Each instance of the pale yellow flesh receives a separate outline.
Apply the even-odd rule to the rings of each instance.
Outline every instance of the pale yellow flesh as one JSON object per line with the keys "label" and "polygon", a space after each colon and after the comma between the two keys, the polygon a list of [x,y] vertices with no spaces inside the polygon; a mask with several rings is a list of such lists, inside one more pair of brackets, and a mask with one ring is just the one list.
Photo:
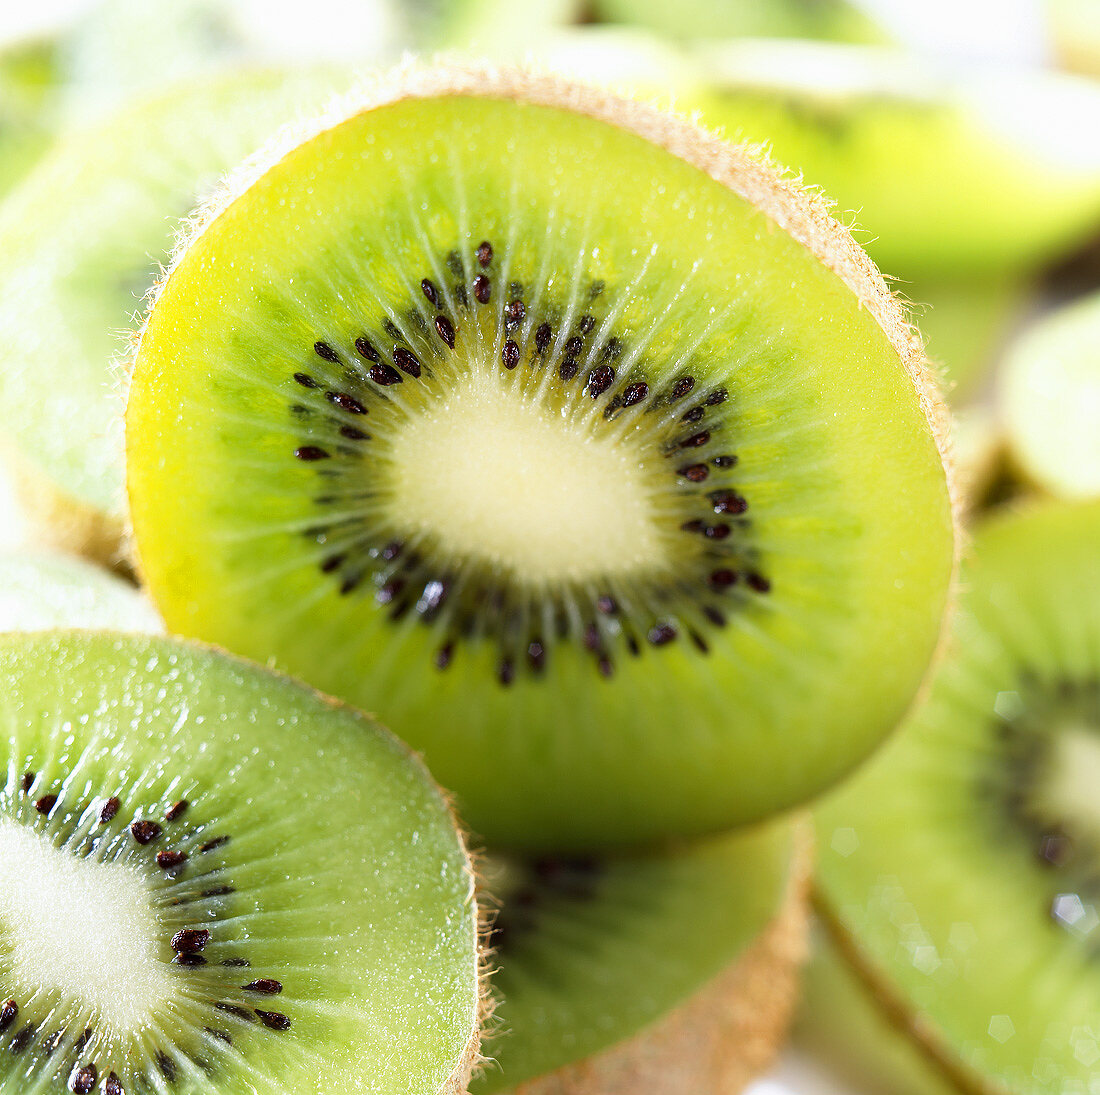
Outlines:
{"label": "pale yellow flesh", "polygon": [[101,1034],[140,1034],[157,1010],[176,995],[157,952],[158,928],[147,887],[137,872],[123,865],[80,858],[57,848],[39,833],[0,816],[0,926],[12,953],[15,981],[66,1001],[77,1001],[94,1013]]}

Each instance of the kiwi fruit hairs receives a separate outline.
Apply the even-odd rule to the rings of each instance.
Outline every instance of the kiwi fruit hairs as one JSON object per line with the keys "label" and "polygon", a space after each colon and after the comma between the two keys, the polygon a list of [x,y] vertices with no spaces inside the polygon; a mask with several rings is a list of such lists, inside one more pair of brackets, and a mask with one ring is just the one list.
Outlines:
{"label": "kiwi fruit hairs", "polygon": [[766,142],[777,160],[796,166],[808,182],[821,187],[868,232],[868,251],[887,274],[919,282],[946,277],[1025,273],[1056,257],[1100,225],[1100,146],[1083,136],[1100,129],[1100,88],[1093,81],[1064,74],[992,69],[952,78],[894,49],[820,42],[730,41],[697,49],[715,91],[710,105],[699,103],[708,124],[725,127],[737,139]]}
{"label": "kiwi fruit hairs", "polygon": [[0,394],[7,404],[0,440],[14,468],[26,507],[43,542],[112,563],[119,558],[125,511],[120,420],[124,400],[112,367],[144,297],[172,246],[173,226],[224,173],[301,110],[317,110],[341,83],[336,72],[289,74],[278,70],[246,71],[191,84],[126,110],[100,126],[68,137],[29,174],[0,208]]}
{"label": "kiwi fruit hairs", "polygon": [[869,766],[816,811],[820,863],[816,880],[819,907],[843,956],[959,1091],[1021,1095],[1091,1095],[1100,1072],[1100,980],[1096,966],[1099,917],[1097,785],[1100,751],[1100,503],[1049,503],[999,514],[977,530],[950,645],[924,705]]}
{"label": "kiwi fruit hairs", "polygon": [[494,1018],[483,1043],[488,1063],[471,1084],[472,1095],[490,1095],[505,1091],[527,1095],[603,1095],[644,1089],[656,1095],[737,1092],[770,1062],[782,1040],[797,992],[798,970],[805,955],[811,851],[809,827],[802,818],[717,837],[686,847],[628,857],[487,857],[481,875],[497,911],[492,943]]}
{"label": "kiwi fruit hairs", "polygon": [[1100,497],[1100,293],[1093,293],[1043,316],[1011,346],[997,374],[995,401],[1014,469],[1024,482],[1054,495],[1070,498]]}
{"label": "kiwi fruit hairs", "polygon": [[0,552],[0,631],[33,631],[62,628],[92,628],[155,633],[162,631],[163,626],[147,598],[131,584],[88,560],[56,553],[13,550]]}
{"label": "kiwi fruit hairs", "polygon": [[406,70],[257,163],[209,206],[163,282],[137,349],[127,410],[128,489],[142,575],[169,628],[275,664],[389,720],[457,796],[465,819],[491,846],[570,852],[716,831],[794,806],[843,775],[890,731],[915,694],[937,642],[952,567],[953,517],[941,449],[942,414],[915,337],[867,258],[820,205],[752,156],[669,114],[557,79],[508,68]]}
{"label": "kiwi fruit hairs", "polygon": [[193,645],[154,637],[64,631],[0,637],[1,711],[7,729],[0,809],[0,1030],[0,1090],[148,1095],[463,1092],[478,1045],[479,987],[477,910],[469,861],[445,799],[417,759],[371,720],[267,671]]}

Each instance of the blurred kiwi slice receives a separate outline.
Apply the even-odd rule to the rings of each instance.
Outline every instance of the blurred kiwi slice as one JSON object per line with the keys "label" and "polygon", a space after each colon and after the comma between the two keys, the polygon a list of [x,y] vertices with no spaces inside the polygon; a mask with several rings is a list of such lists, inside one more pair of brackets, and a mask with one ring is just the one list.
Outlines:
{"label": "blurred kiwi slice", "polygon": [[531,1095],[648,1090],[656,1095],[738,1091],[770,1061],[782,1040],[796,994],[799,968],[805,953],[810,852],[809,831],[802,823],[776,822],[759,829],[718,837],[687,847],[629,857],[488,857],[482,875],[498,907],[493,943],[495,1014],[483,1048],[490,1062],[470,1087],[473,1095],[510,1091]]}
{"label": "blurred kiwi slice", "polygon": [[329,97],[339,77],[316,73],[293,75],[273,70],[243,72],[191,85],[135,107],[90,130],[68,137],[28,175],[0,209],[0,393],[9,407],[0,430],[0,440],[13,465],[40,540],[113,563],[118,558],[125,517],[121,436],[122,397],[111,364],[126,347],[126,333],[171,247],[176,224],[228,169],[302,110],[315,111]]}
{"label": "blurred kiwi slice", "polygon": [[1015,342],[1008,352],[998,373],[996,395],[998,414],[1006,437],[1013,466],[1025,481],[1052,494],[1068,498],[1100,497],[1100,293],[1093,293],[1041,318]]}
{"label": "blurred kiwi slice", "polygon": [[755,156],[715,140],[680,118],[569,84],[501,69],[407,73],[378,100],[337,118],[217,203],[177,257],[140,340],[127,411],[128,492],[144,577],[169,627],[275,663],[390,720],[460,800],[465,819],[493,845],[567,852],[719,830],[796,804],[838,778],[878,743],[910,703],[936,643],[952,561],[952,505],[938,447],[938,405],[901,312],[848,234]]}
{"label": "blurred kiwi slice", "polygon": [[32,631],[61,628],[94,628],[156,633],[162,630],[162,625],[147,598],[130,583],[90,561],[57,553],[23,551],[0,552],[0,631]]}
{"label": "blurred kiwi slice", "polygon": [[951,641],[926,702],[879,757],[818,810],[820,906],[847,960],[908,1029],[930,1058],[960,1090],[1033,1095],[1090,1091],[1100,1059],[1100,979],[1096,967],[1100,898],[1096,869],[1100,820],[1096,790],[1100,764],[1100,503],[1050,503],[997,516],[978,530]]}
{"label": "blurred kiwi slice", "polygon": [[0,1087],[6,1091],[122,1095],[362,1092],[462,1092],[477,1048],[478,988],[476,909],[468,860],[443,796],[416,759],[370,720],[282,678],[211,651],[163,639],[81,631],[0,636],[1,708],[6,738],[0,798],[0,1001]]}
{"label": "blurred kiwi slice", "polygon": [[1100,145],[1081,136],[1100,129],[1100,87],[1092,80],[1061,74],[990,68],[951,78],[894,49],[820,42],[732,41],[699,47],[700,64],[705,63],[713,85],[711,103],[701,105],[706,123],[724,127],[734,138],[765,142],[774,155],[835,200],[840,211],[866,231],[868,251],[887,274],[904,279],[955,276],[1003,278],[1011,272],[1029,270],[1063,253],[1100,225]]}
{"label": "blurred kiwi slice", "polygon": [[0,51],[0,195],[5,194],[45,152],[51,144],[56,123],[56,103],[58,79],[56,45],[49,39],[36,39],[8,46]]}

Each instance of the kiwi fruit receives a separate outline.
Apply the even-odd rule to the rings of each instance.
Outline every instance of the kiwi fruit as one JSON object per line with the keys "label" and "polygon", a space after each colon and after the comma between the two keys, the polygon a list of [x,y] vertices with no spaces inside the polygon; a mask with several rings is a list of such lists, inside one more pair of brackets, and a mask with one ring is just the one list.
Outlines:
{"label": "kiwi fruit", "polygon": [[0,803],[0,1031],[0,1087],[5,1091],[118,1095],[242,1095],[263,1092],[459,1093],[464,1090],[478,1045],[479,992],[477,911],[469,862],[444,797],[414,756],[369,719],[267,671],[179,641],[101,632],[48,632],[0,637],[1,710],[7,731]]}
{"label": "kiwi fruit", "polygon": [[871,256],[887,274],[904,279],[991,277],[997,280],[1051,261],[1100,225],[1100,146],[1082,135],[1100,130],[1100,85],[1083,78],[1054,73],[984,70],[951,79],[895,49],[819,42],[730,41],[699,48],[699,55],[713,86],[710,103],[699,103],[707,123],[725,128],[733,137],[766,143],[777,159],[799,170],[808,182],[820,187],[862,228]]}
{"label": "kiwi fruit", "polygon": [[1020,1095],[1091,1095],[1100,1071],[1100,977],[1097,973],[1098,908],[1097,861],[1100,832],[1096,794],[1100,756],[1100,502],[1052,502],[999,513],[977,530],[949,645],[925,702],[878,758],[821,806],[815,815],[819,841],[818,904],[844,958],[949,1082],[960,1091]]}
{"label": "kiwi fruit", "polygon": [[409,70],[274,153],[214,200],[163,282],[136,352],[127,411],[128,488],[141,571],[169,628],[274,664],[389,721],[458,797],[465,820],[492,846],[567,853],[716,831],[791,807],[842,776],[892,728],[914,695],[936,645],[952,564],[953,523],[937,403],[914,336],[868,259],[821,207],[758,159],[667,113],[555,79],[505,68]]}
{"label": "kiwi fruit", "polygon": [[0,50],[0,197],[8,192],[45,152],[51,144],[55,124],[57,73],[56,51],[53,42],[34,40]]}
{"label": "kiwi fruit", "polygon": [[172,244],[174,225],[189,211],[197,196],[213,187],[224,172],[303,108],[317,110],[339,84],[335,73],[290,75],[265,69],[211,79],[135,107],[90,130],[61,141],[8,198],[0,212],[0,391],[7,405],[0,441],[11,462],[38,540],[108,562],[117,562],[125,519],[121,435],[122,398],[111,364],[126,347],[126,333]]}
{"label": "kiwi fruit", "polygon": [[1043,316],[1011,346],[998,372],[996,403],[1014,468],[1025,481],[1051,494],[1072,499],[1100,497],[1100,293],[1094,293]]}
{"label": "kiwi fruit", "polygon": [[471,1095],[491,1095],[506,1091],[525,1095],[612,1094],[643,1089],[657,1095],[735,1092],[769,1063],[781,1042],[792,1007],[806,942],[810,844],[804,824],[778,823],[707,840],[689,847],[611,859],[592,856],[489,857],[481,872],[497,908],[492,955],[495,1013],[483,1047],[489,1062],[471,1086]]}
{"label": "kiwi fruit", "polygon": [[94,628],[157,633],[163,628],[150,603],[133,585],[89,561],[56,553],[9,551],[0,553],[0,631],[33,631],[61,628]]}
{"label": "kiwi fruit", "polygon": [[882,29],[855,4],[845,0],[686,0],[673,4],[656,0],[594,0],[593,9],[597,19],[609,22],[638,25],[673,39],[705,39],[741,36],[753,37],[826,39],[859,42],[878,42],[885,38]]}
{"label": "kiwi fruit", "polygon": [[927,1058],[904,1027],[908,1017],[888,1013],[829,940],[826,932],[815,924],[812,952],[801,979],[801,996],[792,1031],[792,1041],[832,1086],[827,1090],[849,1092],[853,1095],[959,1095],[959,1090]]}

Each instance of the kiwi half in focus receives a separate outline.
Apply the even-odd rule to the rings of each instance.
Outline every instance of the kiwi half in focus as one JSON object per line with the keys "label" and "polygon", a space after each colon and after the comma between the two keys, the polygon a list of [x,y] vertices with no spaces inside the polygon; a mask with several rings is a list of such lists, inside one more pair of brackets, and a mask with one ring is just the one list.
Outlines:
{"label": "kiwi half in focus", "polygon": [[1100,915],[1100,799],[1100,503],[1049,504],[997,517],[978,530],[950,645],[925,703],[882,754],[818,810],[820,907],[846,958],[907,1027],[931,1059],[960,1090],[1024,1095],[1092,1095],[1100,1061]]}
{"label": "kiwi half in focus", "polygon": [[952,510],[937,440],[941,424],[916,341],[870,262],[820,206],[757,159],[668,114],[553,79],[509,71],[444,70],[405,75],[378,100],[339,117],[214,203],[162,286],[137,353],[127,413],[128,479],[135,535],[149,589],[170,628],[276,664],[389,720],[459,798],[465,820],[493,846],[573,851],[718,830],[790,807],[841,777],[893,727],[915,693],[936,644],[952,563]]}
{"label": "kiwi half in focus", "polygon": [[[807,182],[820,187],[866,232],[868,252],[887,274],[904,279],[989,276],[997,280],[1056,258],[1100,226],[1100,145],[1081,136],[1100,129],[1100,87],[1085,78],[1050,73],[992,70],[949,79],[893,49],[819,42],[733,41],[701,48],[700,57],[713,85],[710,103],[700,103],[706,123],[725,128],[733,138],[764,142],[779,161],[800,170]],[[1072,124],[1051,125],[1050,118],[1073,119]]]}
{"label": "kiwi half in focus", "polygon": [[769,1063],[781,1042],[796,994],[798,971],[806,950],[807,900],[811,856],[808,827],[782,822],[659,853],[610,859],[595,857],[491,858],[482,863],[482,876],[499,909],[492,937],[496,1028],[487,1034],[484,1049],[490,1061],[471,1086],[472,1095],[491,1095],[505,1091],[527,1095],[606,1094],[642,1090],[658,1095],[737,1092]]}
{"label": "kiwi half in focus", "polygon": [[463,1092],[477,1045],[479,1003],[476,908],[468,859],[443,796],[416,759],[370,720],[268,672],[186,643],[103,633],[48,632],[0,637],[0,712],[7,732],[0,800],[0,1090],[48,1095],[221,1095],[368,1092],[389,1095]]}
{"label": "kiwi half in focus", "polygon": [[1095,293],[1044,316],[1011,347],[998,374],[996,396],[998,415],[1008,443],[1011,462],[1024,480],[1054,495],[1070,498],[1100,497],[1100,293]]}
{"label": "kiwi half in focus", "polygon": [[0,631],[33,631],[58,628],[95,628],[156,633],[162,630],[162,625],[147,598],[130,583],[89,561],[56,553],[14,551],[0,553]]}
{"label": "kiwi half in focus", "polygon": [[117,561],[125,518],[120,418],[124,402],[111,363],[127,347],[125,334],[172,246],[174,226],[226,171],[301,110],[318,110],[337,86],[337,75],[244,72],[177,89],[162,98],[137,105],[96,128],[67,138],[29,174],[0,208],[0,393],[8,406],[0,433],[40,540],[109,562]]}

